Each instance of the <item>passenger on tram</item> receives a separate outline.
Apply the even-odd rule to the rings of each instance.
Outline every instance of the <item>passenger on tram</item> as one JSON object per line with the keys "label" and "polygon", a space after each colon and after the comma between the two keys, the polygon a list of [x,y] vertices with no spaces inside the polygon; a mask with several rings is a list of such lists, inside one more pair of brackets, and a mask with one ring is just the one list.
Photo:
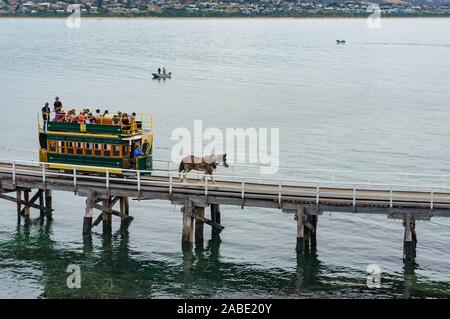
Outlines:
{"label": "passenger on tram", "polygon": [[68,111],[66,118],[66,122],[69,123],[75,123],[77,121],[77,117],[75,109],[70,109],[72,110]]}
{"label": "passenger on tram", "polygon": [[112,119],[112,124],[115,125],[120,125],[120,117],[118,115],[114,115]]}
{"label": "passenger on tram", "polygon": [[122,124],[123,125],[127,125],[127,126],[131,124],[131,122],[127,114],[128,113],[123,113],[121,120]]}
{"label": "passenger on tram", "polygon": [[142,146],[142,152],[145,154],[147,154],[149,146],[149,144],[148,140],[144,140],[144,142]]}
{"label": "passenger on tram", "polygon": [[80,124],[84,124],[85,122],[85,116],[82,111],[81,113],[80,111],[80,113],[77,118],[77,123]]}
{"label": "passenger on tram", "polygon": [[145,156],[145,155],[141,150],[139,147],[139,145],[137,145],[134,151],[134,159],[137,159],[139,157]]}

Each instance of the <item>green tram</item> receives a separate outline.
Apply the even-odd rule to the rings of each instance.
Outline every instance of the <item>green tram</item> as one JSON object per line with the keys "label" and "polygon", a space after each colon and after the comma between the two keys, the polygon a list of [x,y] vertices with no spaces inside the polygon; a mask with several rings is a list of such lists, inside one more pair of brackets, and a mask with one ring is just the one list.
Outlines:
{"label": "green tram", "polygon": [[[99,123],[93,124],[84,124],[48,121],[41,124],[41,120],[39,116],[39,139],[40,145],[39,160],[43,163],[48,163],[49,169],[68,170],[73,169],[73,165],[88,166],[77,168],[77,171],[88,173],[104,173],[107,169],[111,174],[123,175],[125,170],[151,171],[153,167],[153,117],[141,115],[139,120],[132,119],[130,125],[116,125],[106,118]],[[142,150],[142,146],[145,141],[149,143],[144,155],[134,159],[134,152],[137,147]],[[149,117],[148,127],[144,127],[144,117]]]}

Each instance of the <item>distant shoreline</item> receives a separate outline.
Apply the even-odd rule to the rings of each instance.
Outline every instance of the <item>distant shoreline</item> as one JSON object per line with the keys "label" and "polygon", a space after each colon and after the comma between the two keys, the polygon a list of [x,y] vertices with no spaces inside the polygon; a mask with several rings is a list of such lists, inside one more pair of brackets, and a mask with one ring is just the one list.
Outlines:
{"label": "distant shoreline", "polygon": [[[246,19],[250,20],[257,19],[367,19],[370,15],[338,16],[340,15],[332,16],[319,16],[321,15],[313,16],[193,16],[189,15],[183,16],[177,16],[165,15],[161,16],[149,15],[144,15],[138,16],[132,15],[81,15],[81,18],[98,19],[128,19],[132,20],[137,19]],[[0,15],[0,19],[67,19],[70,15]],[[382,19],[389,18],[413,19],[420,18],[430,18],[437,19],[435,18],[450,19],[450,15],[386,15],[381,17]]]}

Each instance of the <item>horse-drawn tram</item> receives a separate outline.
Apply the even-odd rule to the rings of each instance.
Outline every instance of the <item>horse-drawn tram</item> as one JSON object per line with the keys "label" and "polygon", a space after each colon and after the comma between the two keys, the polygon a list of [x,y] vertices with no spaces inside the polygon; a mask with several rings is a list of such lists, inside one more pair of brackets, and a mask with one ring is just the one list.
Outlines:
{"label": "horse-drawn tram", "polygon": [[39,117],[39,138],[40,144],[39,161],[47,164],[49,169],[70,170],[77,164],[77,170],[87,174],[104,173],[107,169],[111,174],[124,175],[126,170],[150,171],[153,167],[153,118],[149,115],[139,115],[140,119],[132,117],[124,124],[107,117],[97,118],[96,123],[89,124],[77,121],[72,122],[57,116],[53,120],[45,121]]}

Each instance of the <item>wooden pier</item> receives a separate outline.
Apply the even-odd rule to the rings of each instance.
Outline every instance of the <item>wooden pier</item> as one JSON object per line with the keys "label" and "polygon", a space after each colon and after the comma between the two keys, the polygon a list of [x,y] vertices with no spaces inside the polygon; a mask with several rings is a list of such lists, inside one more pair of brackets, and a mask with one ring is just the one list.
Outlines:
{"label": "wooden pier", "polygon": [[[325,212],[346,212],[364,214],[385,214],[388,218],[403,220],[404,232],[404,244],[403,255],[405,263],[415,261],[417,237],[414,223],[418,220],[429,220],[435,216],[450,217],[450,188],[441,186],[426,186],[384,185],[367,183],[307,182],[284,179],[270,179],[230,176],[217,176],[217,184],[190,177],[188,185],[181,183],[177,172],[163,171],[152,171],[150,175],[144,172],[129,171],[123,176],[114,176],[107,171],[102,175],[80,175],[80,166],[72,166],[64,171],[49,170],[43,162],[0,160],[0,198],[17,203],[18,218],[29,219],[31,207],[39,210],[41,218],[52,218],[52,191],[67,191],[86,198],[86,207],[82,226],[82,234],[89,237],[92,228],[102,223],[103,234],[111,233],[112,217],[120,218],[121,228],[126,228],[132,219],[129,209],[129,199],[146,200],[166,200],[172,203],[182,205],[183,218],[182,245],[191,245],[196,241],[202,241],[204,224],[210,225],[217,236],[224,228],[221,223],[220,205],[231,205],[241,207],[263,207],[276,209],[286,213],[292,213],[297,226],[296,252],[301,255],[311,246],[315,246],[319,216]],[[205,210],[208,206],[210,210],[210,218],[206,217]]]}

